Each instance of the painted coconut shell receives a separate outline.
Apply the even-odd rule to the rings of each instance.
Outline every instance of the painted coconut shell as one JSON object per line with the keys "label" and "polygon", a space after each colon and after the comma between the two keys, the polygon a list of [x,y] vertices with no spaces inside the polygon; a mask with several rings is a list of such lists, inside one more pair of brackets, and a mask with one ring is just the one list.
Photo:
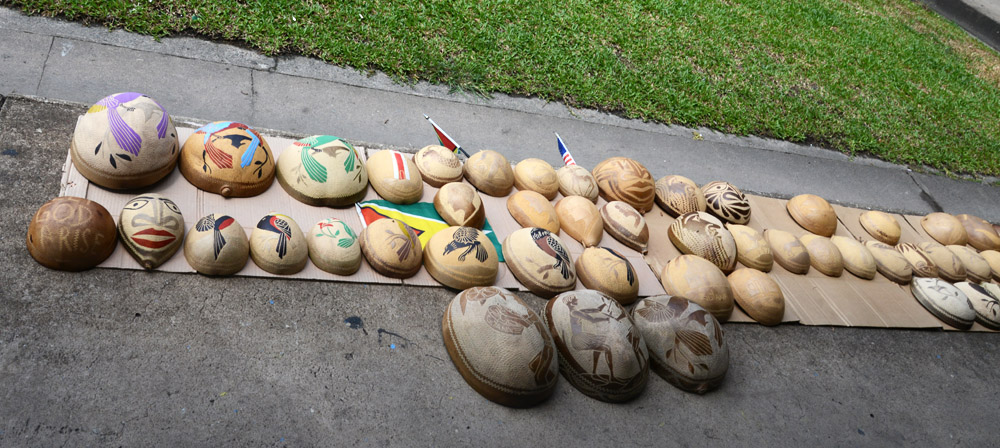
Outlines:
{"label": "painted coconut shell", "polygon": [[946,247],[936,242],[924,242],[916,245],[927,254],[934,263],[937,268],[939,277],[949,282],[953,283],[963,281],[967,278],[967,273],[965,267],[957,256],[950,250]]}
{"label": "painted coconut shell", "polygon": [[994,297],[1000,299],[1000,286],[995,283],[988,282],[984,282],[978,285],[982,287],[987,291]]}
{"label": "painted coconut shell", "polygon": [[962,223],[955,217],[949,214],[941,212],[935,212],[927,215],[921,219],[921,225],[926,232],[936,241],[946,246],[951,245],[966,245],[968,242],[968,235]]}
{"label": "painted coconut shell", "polygon": [[976,315],[975,320],[985,327],[994,330],[1000,330],[1000,300],[984,287],[978,284],[967,282],[960,282],[953,285],[967,296]]}
{"label": "painted coconut shell", "polygon": [[769,229],[764,231],[764,237],[768,242],[775,260],[782,267],[792,273],[797,274],[804,274],[808,272],[810,264],[809,254],[806,248],[795,236],[788,232],[775,229]]}
{"label": "painted coconut shell", "polygon": [[634,308],[632,312],[635,323],[647,344],[651,369],[668,382],[681,390],[702,394],[717,388],[723,381],[729,366],[729,348],[725,341],[723,328],[713,315],[697,304],[678,296],[661,295],[643,299]]}
{"label": "painted coconut shell", "polygon": [[433,202],[435,210],[449,225],[474,227],[480,229],[484,226],[486,217],[482,200],[475,188],[468,184],[460,182],[453,182],[444,185],[435,195]]}
{"label": "painted coconut shell", "polygon": [[629,305],[637,299],[639,285],[636,273],[632,265],[623,255],[607,247],[590,247],[585,249],[583,253],[577,260],[575,265],[577,274],[581,282],[586,288],[599,291],[614,299],[623,305]]}
{"label": "painted coconut shell", "polygon": [[457,182],[461,181],[464,175],[461,161],[455,153],[445,147],[437,145],[430,145],[424,147],[413,156],[413,161],[421,175],[422,180],[433,187],[439,188],[448,183]]}
{"label": "painted coconut shell", "polygon": [[811,266],[825,275],[833,277],[840,277],[844,269],[843,257],[836,245],[835,246],[829,238],[813,234],[806,234],[799,238],[800,242],[805,246],[808,253]]}
{"label": "painted coconut shell", "polygon": [[810,194],[804,194],[793,197],[785,204],[788,212],[791,216],[800,226],[813,233],[821,236],[830,237],[835,233],[837,226],[837,216],[831,205],[824,199],[816,195]]}
{"label": "painted coconut shell", "polygon": [[484,150],[474,154],[465,162],[464,169],[465,178],[480,191],[490,196],[503,197],[509,194],[514,184],[514,174],[509,162],[502,154],[491,150]]}
{"label": "painted coconut shell", "polygon": [[905,284],[910,282],[913,273],[912,268],[906,258],[893,247],[877,241],[866,241],[864,244],[875,260],[878,272],[890,280],[900,284]]}
{"label": "painted coconut shell", "polygon": [[558,233],[560,228],[559,218],[553,205],[540,194],[529,190],[516,192],[507,199],[507,208],[512,217],[523,227],[539,227],[547,230],[553,233]]}
{"label": "painted coconut shell", "polygon": [[559,185],[555,171],[551,165],[543,160],[535,158],[531,158],[520,161],[514,168],[514,186],[521,191],[528,190],[537,192],[543,195],[546,199],[551,200],[555,198],[558,192]]}
{"label": "painted coconut shell", "polygon": [[976,312],[968,298],[963,292],[954,286],[937,278],[918,277],[911,283],[911,292],[918,301],[922,305],[937,318],[951,326],[961,329],[967,329],[972,326],[976,316]]}
{"label": "painted coconut shell", "polygon": [[623,244],[641,253],[647,253],[649,234],[648,226],[642,215],[633,207],[622,201],[611,201],[600,209],[604,230],[613,237]]}
{"label": "painted coconut shell", "polygon": [[870,280],[875,277],[877,270],[876,262],[870,251],[860,241],[850,238],[836,235],[831,237],[831,241],[838,249],[841,253],[845,269],[860,278]]}
{"label": "painted coconut shell", "polygon": [[649,371],[647,346],[630,315],[619,303],[597,291],[582,290],[563,293],[549,300],[544,309],[542,319],[549,329],[559,353],[560,373],[577,389],[590,397],[607,402],[624,402],[637,396],[645,387],[648,380]]}
{"label": "painted coconut shell", "polygon": [[412,160],[409,156],[394,150],[385,150],[376,152],[370,156],[367,162],[367,168],[371,185],[382,198],[396,204],[411,204],[417,202],[423,194],[423,182],[420,174]]}
{"label": "painted coconut shell", "polygon": [[543,298],[548,298],[560,293],[574,289],[576,284],[576,273],[571,257],[558,236],[544,229],[534,227],[520,229],[513,232],[506,238],[502,245],[504,253],[505,263],[517,279],[533,293]]}
{"label": "painted coconut shell", "polygon": [[986,259],[969,247],[962,245],[950,245],[946,246],[960,261],[965,268],[968,281],[979,283],[987,281],[991,278],[992,272],[989,264]]}
{"label": "painted coconut shell", "polygon": [[914,276],[921,277],[938,277],[938,268],[928,254],[913,243],[901,243],[895,247],[904,257],[910,265]]}
{"label": "painted coconut shell", "polygon": [[670,240],[682,253],[696,255],[706,259],[711,262],[724,272],[730,272],[735,266],[737,255],[736,243],[729,231],[725,229],[719,220],[705,212],[692,212],[679,216],[668,228],[668,236]]}
{"label": "painted coconut shell", "polygon": [[561,229],[586,247],[594,246],[600,243],[603,236],[603,220],[600,213],[594,204],[585,198],[578,196],[570,196],[562,199],[555,205],[555,210],[558,217]]}
{"label": "painted coconut shell", "polygon": [[67,271],[82,271],[96,266],[109,257],[114,250],[117,242],[117,233],[114,221],[108,211],[99,203],[82,198],[72,197],[57,197],[42,205],[36,212],[29,225],[26,240],[27,247],[30,254],[38,263],[51,269]]}
{"label": "painted coconut shell", "polygon": [[197,188],[226,197],[248,197],[257,195],[267,190],[273,182],[275,175],[275,161],[267,141],[255,130],[249,126],[238,122],[220,121],[207,124],[188,137],[182,148],[179,162],[179,168],[184,177]]}
{"label": "painted coconut shell", "polygon": [[994,229],[992,224],[978,217],[967,214],[960,214],[955,216],[963,226],[968,236],[968,244],[981,251],[986,250],[1000,250],[1000,237]]}
{"label": "painted coconut shell", "polygon": [[866,232],[877,240],[889,245],[896,245],[900,239],[901,233],[901,228],[897,219],[891,214],[879,211],[866,211],[861,214],[859,218],[859,222]]}
{"label": "painted coconut shell", "polygon": [[419,271],[423,257],[421,244],[414,231],[404,222],[388,218],[382,218],[371,223],[360,233],[360,241],[362,253],[368,262],[375,271],[388,277],[404,279],[411,277]]}
{"label": "painted coconut shell", "polygon": [[261,218],[256,227],[251,233],[250,240],[250,255],[256,265],[269,273],[280,275],[287,275],[299,272],[305,267],[309,257],[308,243],[296,222],[288,216],[275,213],[271,213]]}
{"label": "painted coconut shell", "polygon": [[357,272],[360,268],[362,256],[358,237],[347,223],[335,218],[327,218],[316,223],[312,228],[306,238],[309,252],[309,257],[316,266],[322,270],[329,273],[346,276]]}
{"label": "painted coconut shell", "polygon": [[596,203],[599,193],[597,182],[589,171],[577,165],[570,165],[559,168],[556,172],[559,185],[559,191],[564,197],[573,196],[582,196]]}
{"label": "painted coconut shell", "polygon": [[461,375],[472,388],[491,401],[510,407],[527,407],[540,403],[552,394],[558,379],[558,365],[556,348],[547,328],[536,314],[517,296],[503,289],[492,287],[474,287],[459,293],[448,306],[442,320],[442,334],[448,354]]}
{"label": "painted coconut shell", "polygon": [[726,227],[730,232],[734,239],[737,250],[737,261],[747,267],[765,272],[769,272],[772,268],[773,264],[773,255],[769,245],[761,233],[745,225],[731,224],[726,223]]}
{"label": "painted coconut shell", "polygon": [[996,281],[1000,281],[1000,252],[993,250],[983,250],[979,255],[985,259],[990,267],[991,271],[992,278]]}
{"label": "painted coconut shell", "polygon": [[172,172],[180,154],[179,142],[173,122],[163,107],[149,96],[133,92],[112,94],[102,99],[78,119],[71,143],[71,158],[78,171],[93,183],[111,189],[133,189],[148,186],[162,179]]}
{"label": "painted coconut shell", "polygon": [[707,204],[706,210],[726,222],[736,224],[745,224],[749,222],[751,211],[750,205],[742,191],[731,184],[721,181],[715,181],[705,184],[700,188],[703,193]]}
{"label": "painted coconut shell", "polygon": [[454,226],[437,232],[430,238],[424,251],[424,264],[429,274],[439,282],[448,287],[461,290],[476,286],[491,286],[497,277],[499,263],[496,250],[492,243],[482,231],[472,227]]}
{"label": "painted coconut shell", "polygon": [[780,324],[784,316],[785,302],[782,291],[777,283],[767,274],[754,269],[738,269],[727,277],[735,300],[748,315],[761,324],[770,326]]}
{"label": "painted coconut shell", "polygon": [[603,161],[594,168],[592,173],[597,182],[601,196],[607,201],[619,200],[627,203],[643,214],[651,210],[654,202],[655,192],[654,180],[648,170],[640,163],[632,159],[624,157],[613,157]]}
{"label": "painted coconut shell", "polygon": [[249,239],[241,225],[231,216],[219,214],[210,214],[203,217],[188,231],[184,245],[184,255],[189,265],[199,273],[207,275],[232,275],[243,269],[249,259],[250,253]]}
{"label": "painted coconut shell", "polygon": [[706,199],[699,186],[690,179],[679,175],[669,175],[661,178],[655,182],[655,202],[666,212],[673,217],[692,212],[705,212],[707,206]]}
{"label": "painted coconut shell", "polygon": [[693,255],[681,255],[671,260],[665,265],[660,280],[667,294],[684,297],[698,304],[713,314],[718,320],[725,322],[732,312],[734,305],[734,298],[726,276],[717,266],[703,258]]}
{"label": "painted coconut shell", "polygon": [[344,139],[327,135],[315,135],[294,142],[283,150],[278,158],[276,177],[280,185],[289,195],[303,203],[316,206],[342,207],[352,205],[366,195],[368,188],[368,175],[366,167],[355,148]]}
{"label": "painted coconut shell", "polygon": [[154,269],[171,258],[181,246],[184,240],[185,223],[179,208],[173,201],[159,194],[149,193],[131,198],[122,209],[118,224],[119,235],[128,253],[145,269]]}

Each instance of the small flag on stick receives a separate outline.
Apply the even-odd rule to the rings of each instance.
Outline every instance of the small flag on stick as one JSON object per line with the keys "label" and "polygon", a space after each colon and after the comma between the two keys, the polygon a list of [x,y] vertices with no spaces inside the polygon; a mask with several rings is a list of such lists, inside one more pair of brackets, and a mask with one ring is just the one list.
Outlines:
{"label": "small flag on stick", "polygon": [[561,155],[566,166],[575,165],[577,164],[566,147],[560,136],[556,133],[558,148]]}
{"label": "small flag on stick", "polygon": [[460,153],[468,157],[470,157],[468,153],[440,128],[428,115],[424,114],[425,119],[427,119],[433,127],[437,135],[441,145],[451,150],[456,154]]}

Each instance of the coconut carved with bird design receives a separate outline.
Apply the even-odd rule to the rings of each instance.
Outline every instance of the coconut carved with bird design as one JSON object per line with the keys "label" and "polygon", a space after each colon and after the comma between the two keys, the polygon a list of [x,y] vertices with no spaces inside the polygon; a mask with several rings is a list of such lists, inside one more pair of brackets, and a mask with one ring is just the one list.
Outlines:
{"label": "coconut carved with bird design", "polygon": [[300,228],[293,219],[285,215],[275,213],[271,213],[261,218],[250,236],[250,256],[258,267],[272,274],[285,275],[297,273],[304,268],[308,260],[308,245]]}
{"label": "coconut carved with bird design", "polygon": [[473,227],[454,226],[437,232],[432,236],[424,249],[424,265],[428,272],[435,280],[448,287],[461,290],[476,286],[489,286],[494,283],[498,272],[499,264],[497,253],[493,245],[483,232]]}
{"label": "coconut carved with bird design", "polygon": [[278,158],[276,176],[279,183],[288,194],[303,203],[316,206],[342,207],[351,205],[363,198],[368,190],[368,174],[364,164],[356,149],[347,141],[338,137],[326,135],[315,135],[294,142],[283,150]]}
{"label": "coconut carved with bird design", "polygon": [[313,226],[306,237],[309,251],[309,257],[313,263],[323,271],[339,275],[350,275],[357,272],[360,267],[362,256],[357,236],[351,227],[345,222],[335,218],[328,218],[319,221]]}
{"label": "coconut carved with bird design", "polygon": [[250,251],[249,240],[244,230],[236,220],[229,215],[215,214],[210,214],[201,218],[188,232],[184,245],[184,255],[189,265],[198,272],[207,275],[232,275],[243,269],[249,259]]}
{"label": "coconut carved with bird design", "polygon": [[637,275],[631,263],[621,254],[607,247],[587,247],[577,260],[575,265],[577,274],[584,287],[602,292],[623,305],[628,305],[634,302],[638,296],[639,284]]}
{"label": "coconut carved with bird design", "polygon": [[421,244],[414,230],[404,222],[388,218],[377,220],[370,224],[361,232],[360,237],[361,250],[365,258],[375,271],[388,277],[405,279],[411,277],[417,273],[421,266],[423,255]]}
{"label": "coconut carved with bird design", "polygon": [[424,147],[414,155],[413,160],[424,182],[433,187],[439,188],[446,184],[461,181],[463,177],[463,169],[461,161],[456,154],[444,146],[434,145],[430,145]]}
{"label": "coconut carved with bird design", "polygon": [[238,122],[221,121],[208,124],[200,128],[186,140],[181,151],[179,166],[181,172],[188,181],[200,189],[227,197],[248,197],[258,195],[269,188],[275,176],[275,163],[267,142],[258,132],[249,126]]}
{"label": "coconut carved with bird design", "polygon": [[534,227],[520,229],[513,232],[506,238],[502,245],[506,264],[517,280],[535,294],[543,298],[549,298],[559,293],[571,290],[575,287],[577,278],[573,262],[561,239],[553,233],[541,228]]}

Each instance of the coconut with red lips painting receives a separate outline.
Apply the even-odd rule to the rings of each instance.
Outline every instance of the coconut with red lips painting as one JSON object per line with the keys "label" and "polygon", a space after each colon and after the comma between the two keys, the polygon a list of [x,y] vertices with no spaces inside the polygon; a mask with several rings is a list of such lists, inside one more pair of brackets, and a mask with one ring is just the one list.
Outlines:
{"label": "coconut with red lips painting", "polygon": [[146,269],[154,269],[172,257],[181,245],[184,234],[184,221],[179,208],[172,200],[161,195],[153,193],[137,196],[129,200],[122,210],[118,225],[118,231],[127,251]]}

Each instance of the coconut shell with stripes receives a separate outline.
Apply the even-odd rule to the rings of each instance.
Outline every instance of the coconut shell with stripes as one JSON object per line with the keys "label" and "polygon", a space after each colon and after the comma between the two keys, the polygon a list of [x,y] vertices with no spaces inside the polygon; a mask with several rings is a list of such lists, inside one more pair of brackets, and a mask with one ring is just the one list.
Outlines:
{"label": "coconut shell with stripes", "polygon": [[737,255],[736,243],[732,235],[722,224],[719,220],[705,212],[692,212],[679,216],[668,228],[668,236],[670,240],[682,253],[696,255],[706,259],[714,264],[725,273],[731,272],[735,266]]}
{"label": "coconut shell with stripes", "polygon": [[720,219],[726,222],[736,224],[745,224],[749,222],[751,211],[750,205],[743,192],[733,185],[722,181],[713,181],[702,186],[701,190],[704,195],[707,204],[706,210]]}
{"label": "coconut shell with stripes", "polygon": [[939,277],[938,269],[932,258],[928,254],[913,243],[900,243],[895,247],[904,257],[910,265],[914,276],[923,277]]}
{"label": "coconut shell with stripes", "polygon": [[601,196],[607,201],[621,200],[627,203],[643,214],[652,209],[655,195],[655,185],[654,180],[648,170],[638,161],[624,157],[612,157],[601,162],[591,171],[597,182]]}
{"label": "coconut shell with stripes", "polygon": [[417,202],[423,194],[423,181],[420,173],[417,169],[410,156],[393,150],[385,150],[376,152],[370,156],[366,164],[371,185],[382,198],[396,204],[411,204]]}
{"label": "coconut shell with stripes", "polygon": [[655,202],[666,212],[673,217],[692,212],[706,212],[707,203],[701,188],[690,179],[679,175],[667,175],[655,181]]}

